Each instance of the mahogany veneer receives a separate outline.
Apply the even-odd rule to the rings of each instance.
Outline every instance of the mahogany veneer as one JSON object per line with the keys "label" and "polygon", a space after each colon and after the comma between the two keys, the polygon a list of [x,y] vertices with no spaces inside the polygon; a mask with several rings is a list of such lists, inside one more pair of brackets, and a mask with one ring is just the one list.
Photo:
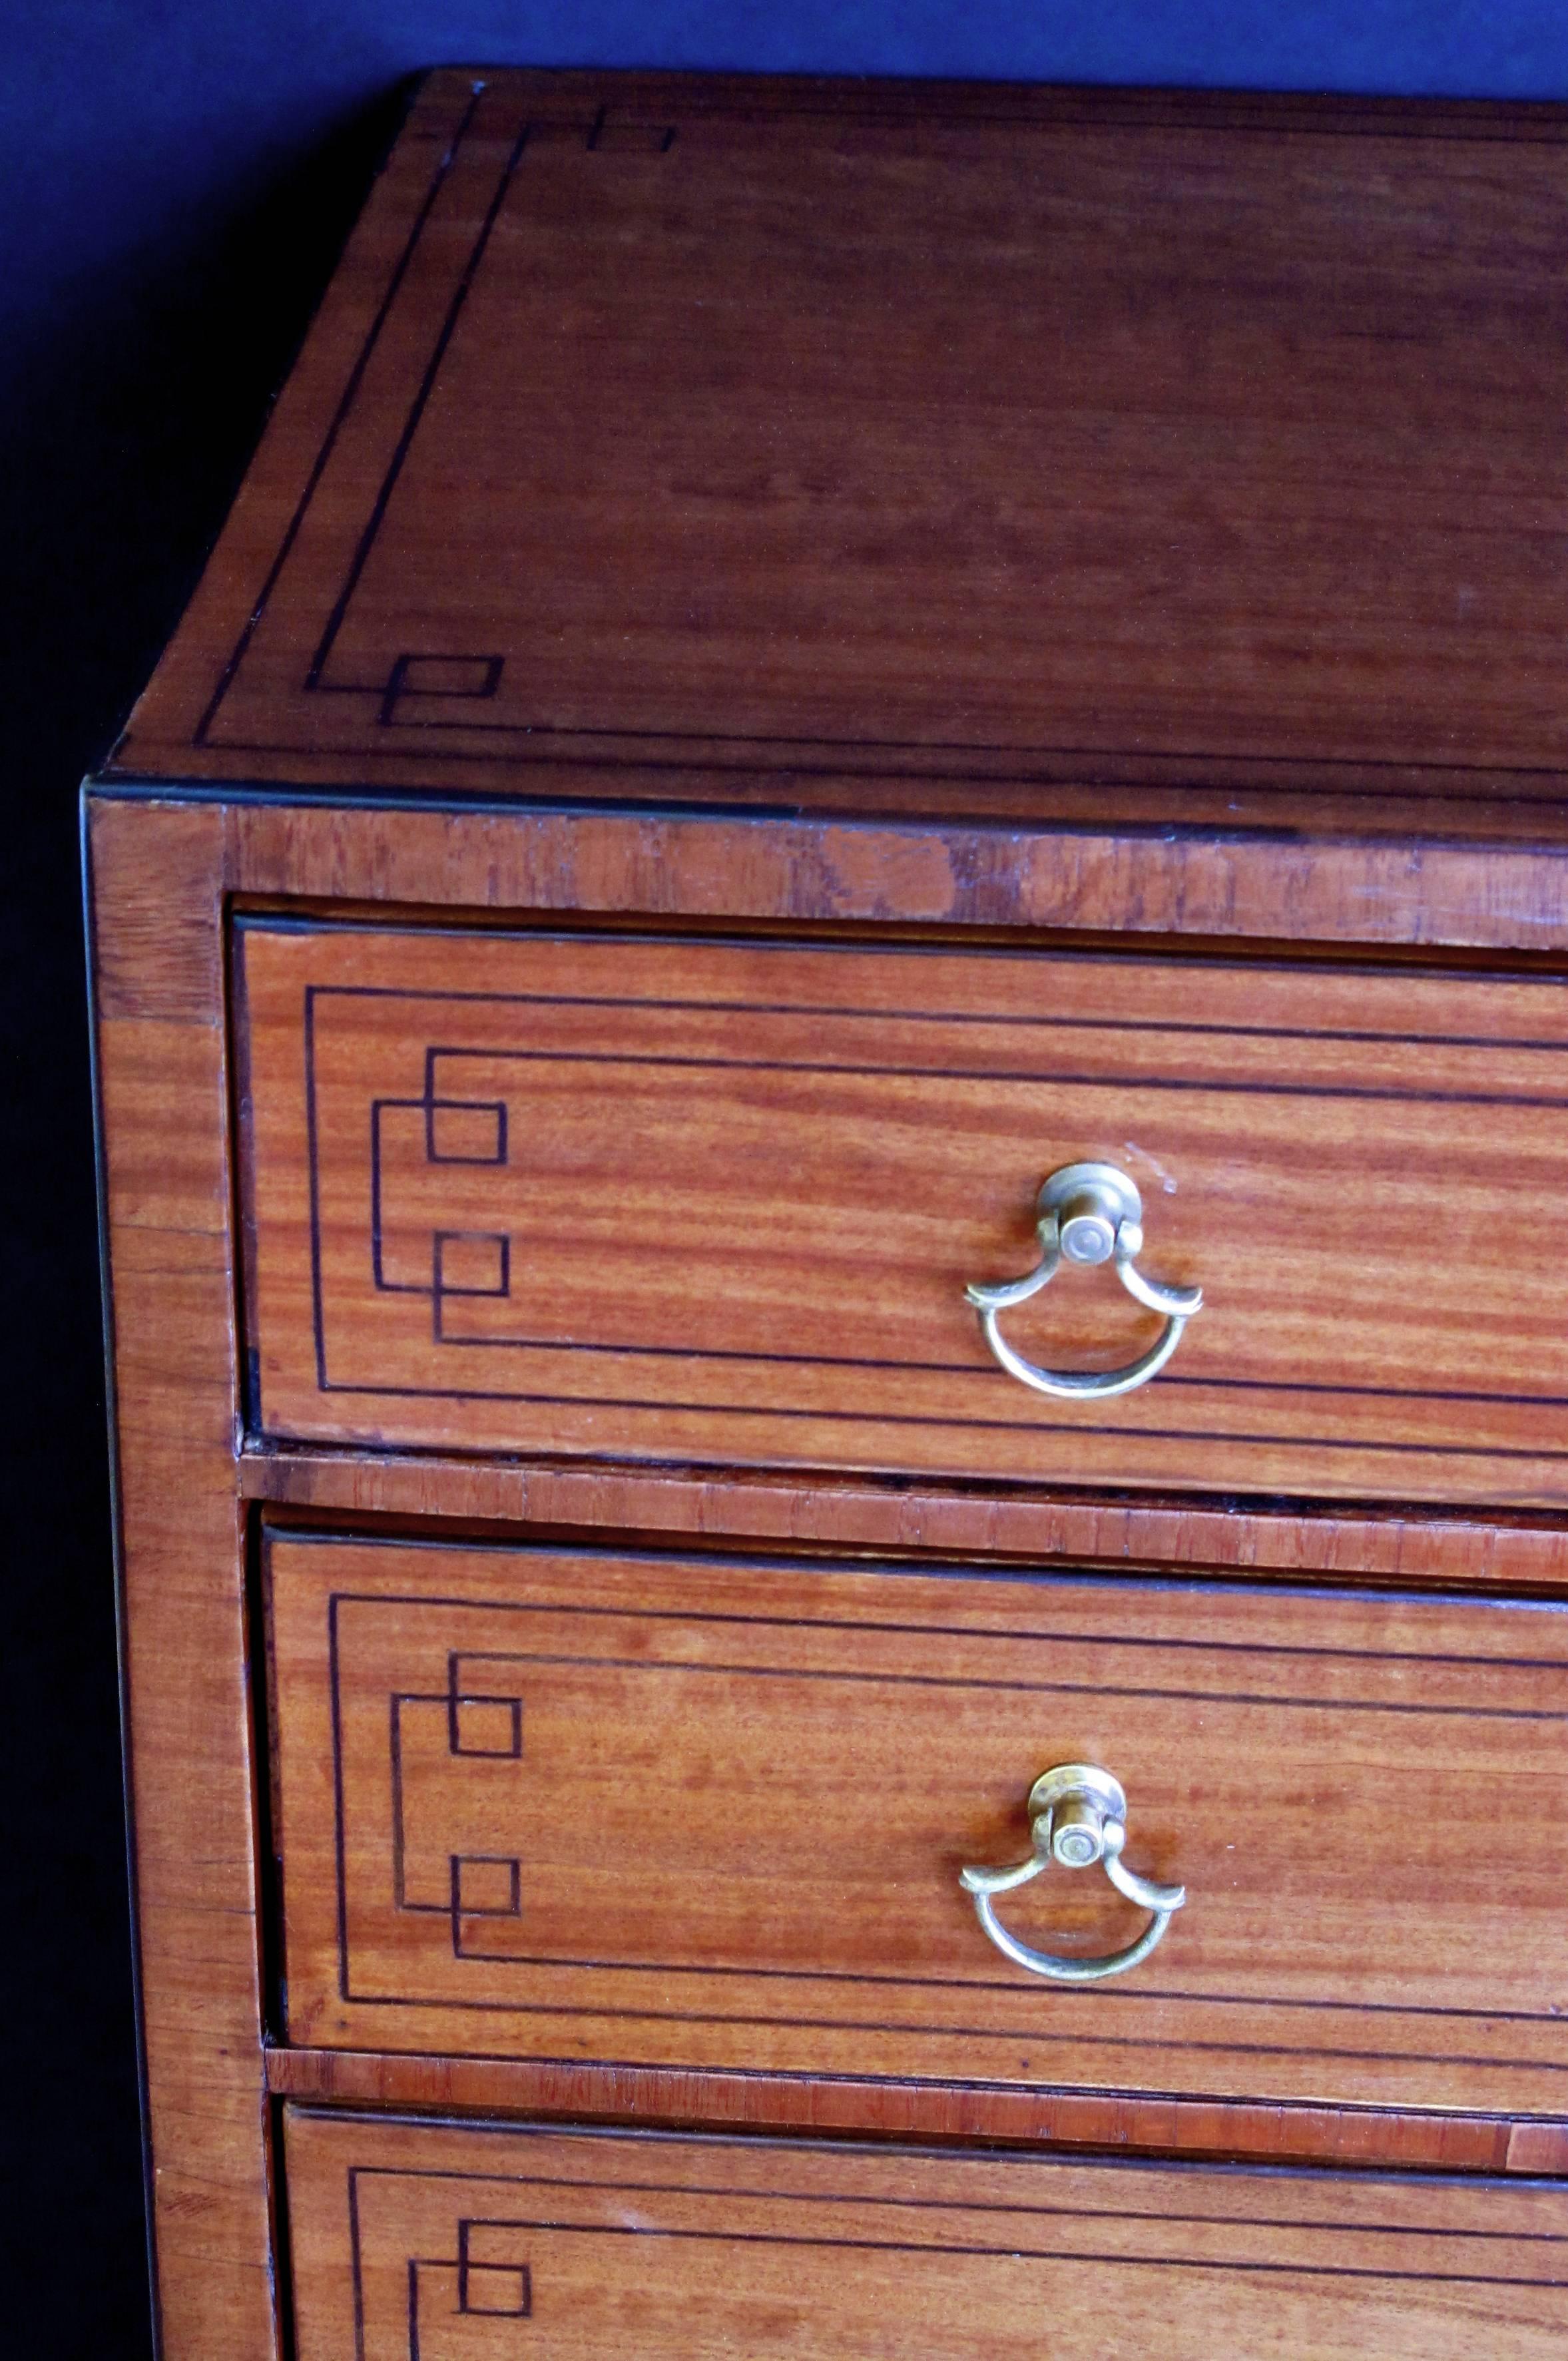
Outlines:
{"label": "mahogany veneer", "polygon": [[[256,1427],[269,1437],[866,1467],[1010,1480],[1047,1477],[1551,1505],[1568,1497],[1568,1277],[1519,1208],[1548,1198],[1568,1156],[1568,998],[1561,982],[1034,952],[374,931],[245,921],[237,930],[241,1091],[249,1116]],[[996,1367],[964,1297],[965,1281],[1013,1276],[1034,1262],[1035,1194],[1048,1170],[1090,1157],[1116,1161],[1144,1186],[1151,1267],[1175,1284],[1203,1283],[1205,1307],[1159,1384],[1105,1404],[1042,1402]],[[1104,1272],[1065,1280],[1011,1317],[1014,1338],[1041,1360],[1109,1369],[1145,1348],[1160,1325]]]}
{"label": "mahogany veneer", "polygon": [[426,2361],[540,2344],[586,2361],[625,2352],[662,2356],[781,2350],[823,2361],[879,2356],[891,2347],[1018,2361],[1039,2351],[1042,2319],[1063,2361],[1150,2350],[1190,2361],[1278,2345],[1304,2361],[1459,2361],[1481,2345],[1509,2361],[1546,2361],[1558,2351],[1568,2271],[1568,2189],[1283,2173],[1255,2178],[1191,2165],[1183,2169],[735,2143],[340,2121],[292,2109],[285,2125],[290,2191],[302,2223],[294,2250],[302,2361]]}
{"label": "mahogany veneer", "polygon": [[1414,805],[1433,835],[1510,826],[1495,815],[1527,797],[1526,834],[1548,833],[1567,749],[1559,689],[1560,556],[1541,522],[1557,512],[1567,158],[1562,113],[672,77],[441,73],[425,82],[239,500],[223,550],[115,760],[141,774],[791,805],[1036,820],[1043,816],[1288,825],[1321,796],[1330,826],[1378,833],[1388,800]]}
{"label": "mahogany veneer", "polygon": [[[444,70],[422,82],[183,625],[85,804],[131,1787],[159,2317],[168,2361],[406,2361],[552,2347],[571,2355],[1036,2351],[1043,2315],[1064,2355],[1545,2356],[1568,2330],[1563,1931],[1568,1309],[1552,1221],[1567,1167],[1568,751],[1562,697],[1568,117],[1562,110]],[[1027,1269],[1039,1180],[1085,1157],[1124,1163],[1145,1190],[1147,1270],[1207,1292],[1169,1367],[1140,1391],[1047,1401],[991,1360],[962,1288]],[[1074,1753],[1126,1780],[1131,1865],[1190,1888],[1158,1949],[1115,1981],[1065,1990],[989,1949],[956,1871],[1023,1853],[1029,1780]],[[1103,1271],[1064,1274],[1007,1321],[1023,1349],[1079,1372],[1116,1367],[1155,1333]],[[1036,1944],[1090,1952],[1141,1923],[1102,1881],[1056,1869],[1002,1905]]]}
{"label": "mahogany veneer", "polygon": [[[1568,1624],[1539,1606],[967,1575],[331,1541],[273,1536],[267,1551],[289,2037],[307,2044],[1298,2101],[1560,2112],[1568,2071],[1557,1937],[1568,1839]],[[959,1868],[1028,1853],[1025,1797],[1036,1773],[1058,1760],[1114,1763],[1135,1800],[1128,1854],[1147,1875],[1188,1883],[1195,1898],[1140,1973],[1095,1992],[1027,1984],[976,1936]],[[1089,1954],[1131,1939],[1140,1916],[1102,1883],[1057,1872],[1012,1897],[1006,1922],[1027,1943]],[[1495,1844],[1499,1811],[1531,1832],[1528,1846]]]}

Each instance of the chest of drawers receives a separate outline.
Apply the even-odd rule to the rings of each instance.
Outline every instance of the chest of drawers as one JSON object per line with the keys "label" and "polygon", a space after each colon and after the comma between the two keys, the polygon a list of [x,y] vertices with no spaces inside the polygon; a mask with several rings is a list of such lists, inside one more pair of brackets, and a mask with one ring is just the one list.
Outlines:
{"label": "chest of drawers", "polygon": [[1568,1174],[1566,121],[1555,111],[444,70],[421,85],[184,623],[85,804],[149,2169],[162,2345],[170,2361],[1034,2353],[1044,2316],[1063,2356],[1547,2356],[1568,2332],[1568,1294],[1557,1230]]}

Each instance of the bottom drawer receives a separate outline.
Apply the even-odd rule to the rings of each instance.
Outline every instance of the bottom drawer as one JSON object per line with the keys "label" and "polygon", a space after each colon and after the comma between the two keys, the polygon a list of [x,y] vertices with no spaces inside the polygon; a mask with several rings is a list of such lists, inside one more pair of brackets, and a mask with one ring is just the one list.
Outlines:
{"label": "bottom drawer", "polygon": [[703,2355],[835,2361],[938,2355],[949,2361],[1108,2361],[1146,2353],[1168,2361],[1234,2361],[1268,2352],[1300,2361],[1560,2361],[1568,2323],[1568,2184],[1408,2178],[852,2148],[794,2142],[381,2121],[289,2110],[285,2137],[300,2361],[470,2361],[548,2354],[553,2361],[689,2361]]}

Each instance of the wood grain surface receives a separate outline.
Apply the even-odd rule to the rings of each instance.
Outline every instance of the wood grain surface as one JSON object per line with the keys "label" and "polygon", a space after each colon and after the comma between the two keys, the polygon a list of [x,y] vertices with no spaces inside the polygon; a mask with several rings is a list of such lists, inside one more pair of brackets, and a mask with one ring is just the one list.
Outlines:
{"label": "wood grain surface", "polygon": [[1562,110],[1421,109],[807,82],[445,71],[428,80],[354,239],[203,588],[116,760],[146,774],[521,789],[565,769],[580,795],[1058,819],[1089,792],[1130,818],[1287,824],[1322,796],[1342,829],[1377,835],[1401,798],[1426,805],[1425,834],[1493,826],[1522,796],[1558,841],[1564,744],[1557,673],[1566,586],[1550,522],[1559,514],[1568,141]]}
{"label": "wood grain surface", "polygon": [[[1568,1497],[1568,1285],[1529,1210],[1550,1202],[1568,1161],[1568,1047],[1560,980],[1072,954],[331,928],[248,921],[238,933],[258,1428],[276,1437],[1019,1478],[1555,1506]],[[963,1295],[966,1280],[1013,1278],[1036,1262],[1035,1197],[1047,1172],[1090,1158],[1120,1165],[1145,1191],[1147,1269],[1206,1296],[1169,1369],[1137,1392],[1108,1400],[1045,1400],[995,1366]],[[1160,1331],[1105,1270],[1063,1274],[1003,1324],[1020,1349],[1058,1368],[1102,1371],[1135,1358]]]}
{"label": "wood grain surface", "polygon": [[238,1401],[220,880],[224,826],[216,811],[171,806],[154,812],[100,806],[90,812],[90,913],[93,951],[96,1068],[115,1426],[122,1653],[150,2209],[163,2361],[274,2361],[278,2336],[265,2081],[261,2056],[254,1750],[247,1660],[245,1510],[235,1491],[234,1453]]}
{"label": "wood grain surface", "polygon": [[[1554,1607],[1107,1580],[858,1570],[595,1553],[367,1543],[274,1534],[269,1551],[290,2033],[302,2044],[1317,2103],[1560,2114],[1565,2084],[1560,1899],[1568,1843],[1568,1631]],[[1093,1987],[1054,1986],[1005,1962],[979,1929],[958,1872],[1028,1856],[1028,1787],[1059,1762],[1099,1763],[1128,1789],[1130,1864],[1190,1891],[1158,1950],[1133,1972]],[[1096,1873],[1052,1871],[998,1906],[1024,1942],[1086,1956],[1119,1949],[1145,1922]]]}
{"label": "wood grain surface", "polygon": [[269,2089],[277,2095],[340,2108],[731,2131],[765,2130],[1104,2152],[1470,2173],[1568,2176],[1568,2121],[1384,2110],[1362,2104],[1334,2107],[1074,2091],[635,2067],[586,2061],[293,2048],[274,2043],[265,2053]]}
{"label": "wood grain surface", "polygon": [[[532,912],[620,918],[920,922],[982,939],[1005,927],[1110,928],[1398,943],[1537,944],[1568,939],[1552,854],[1431,848],[1416,863],[1401,850],[1106,835],[968,837],[952,829],[576,812],[395,810],[281,802],[182,803],[176,794],[98,789],[88,801],[109,1264],[115,1318],[132,1791],[137,1817],[138,1932],[163,2349],[170,2356],[271,2356],[277,2337],[261,2033],[253,1779],[235,1447],[237,1411],[224,1062],[223,912],[227,900],[438,910],[474,919]],[[1203,1565],[1249,1562],[1321,1575],[1562,1585],[1562,1535],[1553,1521],[1335,1510],[1283,1518],[1218,1503],[917,1485],[729,1480],[678,1468],[484,1464],[333,1452],[254,1458],[239,1471],[244,1490],[371,1512],[626,1524],[880,1549],[922,1546]],[[1471,2148],[1475,2125],[1360,2109],[1331,2111],[1335,2156],[1501,2163]],[[976,2136],[1072,2136],[1082,2094],[963,2092],[927,2085],[949,2126],[963,2119]],[[1243,2124],[1206,2103],[1205,2125],[1124,2098],[1112,2120],[1158,2123],[1157,2142],[1289,2154],[1301,2120],[1255,2103]],[[1515,2122],[1506,2150],[1520,2169],[1563,2170],[1560,2121]],[[718,2084],[646,2085],[644,2104],[730,2107]],[[809,2122],[816,2084],[784,2086]],[[533,2081],[510,2086],[517,2104],[543,2103]],[[333,2072],[371,2085],[345,2051]],[[729,2078],[754,2097],[762,2077]]]}
{"label": "wood grain surface", "polygon": [[[1508,829],[1489,842],[1421,841],[1416,814],[1385,815],[1387,836],[1361,841],[1295,815],[1288,828],[1245,828],[1234,814],[1157,828],[1119,818],[1096,790],[1071,818],[1002,827],[884,822],[864,810],[830,818],[585,807],[562,776],[542,787],[564,802],[458,808],[416,798],[338,805],[259,789],[223,805],[225,887],[237,904],[291,906],[318,898],[348,916],[393,906],[487,921],[531,911],[611,926],[645,915],[663,925],[915,926],[1065,942],[1162,935],[1177,951],[1190,946],[1348,947],[1387,955],[1506,953],[1522,964],[1551,970],[1568,943],[1568,844],[1554,844],[1536,806],[1507,806]],[[162,802],[167,787],[98,782],[96,799]]]}
{"label": "wood grain surface", "polygon": [[938,2352],[959,2361],[1022,2361],[1040,2351],[1043,2322],[1058,2361],[1157,2352],[1174,2361],[1279,2352],[1308,2361],[1465,2361],[1481,2348],[1499,2361],[1550,2361],[1568,2327],[1568,2191],[1546,2184],[1418,2180],[952,2156],[839,2147],[373,2123],[290,2109],[286,2131],[300,2361],[457,2361],[535,2348],[590,2361],[634,2351],[652,2361],[740,2352],[815,2361],[870,2361],[891,2351]]}
{"label": "wood grain surface", "polygon": [[[1541,2356],[1563,2345],[1568,2149],[1562,1949],[1568,1302],[1550,1241],[1563,1159],[1568,860],[1561,478],[1568,117],[1563,110],[446,70],[423,83],[177,640],[88,805],[99,1115],[116,1422],[124,1669],[161,2352],[176,2361],[459,2361],[554,2336],[565,2354],[916,2350],[1080,2354]],[[1049,1418],[986,1360],[961,1286],[1026,1267],[1033,1191],[1051,1164],[1102,1153],[1145,1187],[1150,1268],[1209,1290],[1173,1368],[1096,1428]],[[1037,1986],[987,1949],[955,1870],[1021,1851],[1029,1779],[1075,1752],[1127,1777],[1135,1863],[1187,1879],[1193,1900],[1137,1975],[1086,1993]],[[871,2147],[486,2130],[385,2121],[402,2106],[876,2136]],[[1016,1331],[1043,1357],[1108,1364],[1146,1337],[1134,1309],[1089,1279],[1054,1284]],[[1359,2166],[1346,2176],[894,2153],[888,2138],[1091,2145]],[[1004,1905],[1021,1932],[1089,1949],[1127,1931],[1103,1882],[1055,1872]],[[271,1501],[272,1657],[261,1680],[257,1508]],[[290,2117],[287,2208],[271,2183],[279,2100],[381,2112]],[[313,1539],[302,1511],[381,1532]],[[279,2319],[291,2240],[301,2317]]]}
{"label": "wood grain surface", "polygon": [[247,1498],[273,1505],[277,1513],[379,1531],[517,1527],[535,1536],[598,1538],[607,1532],[657,1544],[675,1535],[699,1544],[760,1544],[809,1552],[826,1548],[1123,1569],[1237,1570],[1257,1576],[1310,1577],[1316,1583],[1568,1591],[1568,1530],[1547,1515],[1476,1520],[1454,1513],[1295,1503],[1288,1510],[1197,1498],[1165,1499],[1011,1487],[993,1492],[902,1479],[835,1479],[674,1467],[472,1459],[448,1455],[253,1444],[241,1453],[238,1480]]}

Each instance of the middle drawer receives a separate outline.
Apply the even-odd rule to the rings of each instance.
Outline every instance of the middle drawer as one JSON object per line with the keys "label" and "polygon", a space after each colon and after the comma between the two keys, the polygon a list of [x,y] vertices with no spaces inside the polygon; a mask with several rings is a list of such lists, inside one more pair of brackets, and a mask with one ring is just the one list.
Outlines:
{"label": "middle drawer", "polygon": [[[1560,2114],[1567,2095],[1568,1619],[1553,1605],[1080,1576],[924,1571],[273,1534],[267,1545],[291,2040],[317,2045]],[[1082,1982],[1059,1971],[1145,1944],[1135,1965]],[[1039,1872],[1003,1889],[961,1875],[1039,1863]],[[1030,1791],[1058,1770],[1057,1802]]]}

